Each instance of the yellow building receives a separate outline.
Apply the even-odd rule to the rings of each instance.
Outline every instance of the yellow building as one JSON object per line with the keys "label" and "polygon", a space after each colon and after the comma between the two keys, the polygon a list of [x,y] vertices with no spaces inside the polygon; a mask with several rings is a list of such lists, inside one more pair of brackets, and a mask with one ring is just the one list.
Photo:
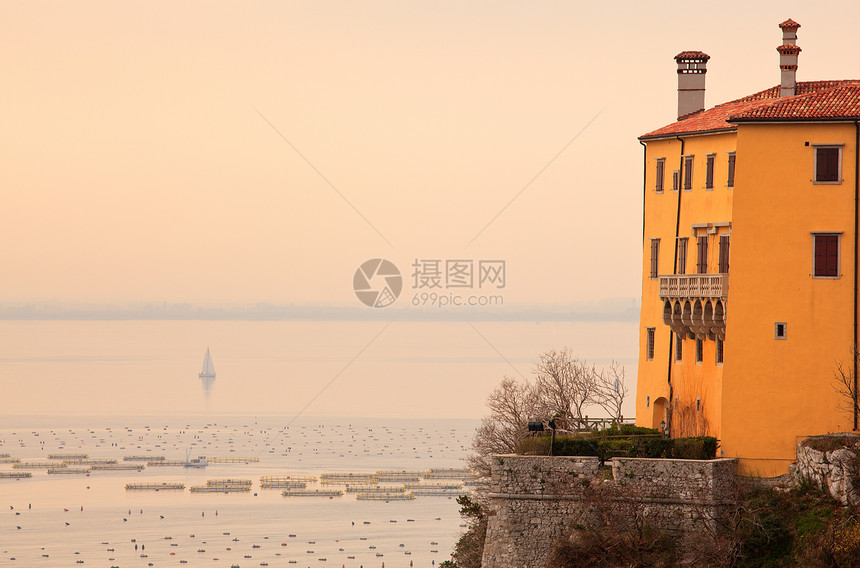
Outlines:
{"label": "yellow building", "polygon": [[678,54],[678,121],[639,137],[645,152],[642,310],[636,411],[638,425],[665,428],[672,436],[711,435],[720,439],[720,455],[739,458],[741,472],[768,477],[785,473],[794,460],[796,443],[807,436],[859,428],[850,398],[837,393],[834,375],[838,364],[853,374],[856,369],[858,307],[857,252],[858,204],[858,145],[860,141],[860,80],[797,82],[797,22],[782,22],[783,43],[779,48],[781,82],[778,86],[705,110],[704,101],[707,54],[691,51]]}

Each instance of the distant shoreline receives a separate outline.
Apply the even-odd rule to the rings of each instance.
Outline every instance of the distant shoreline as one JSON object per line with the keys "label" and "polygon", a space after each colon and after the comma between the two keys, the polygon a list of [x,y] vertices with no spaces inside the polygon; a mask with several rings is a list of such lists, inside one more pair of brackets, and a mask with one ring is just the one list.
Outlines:
{"label": "distant shoreline", "polygon": [[262,304],[251,307],[196,307],[189,304],[168,304],[133,306],[103,306],[36,304],[0,305],[0,321],[271,321],[435,321],[562,322],[638,322],[640,308],[639,301],[634,299],[618,299],[589,303],[566,305],[491,307],[466,309],[462,308],[445,308],[423,309],[415,307],[401,307],[376,309],[345,306],[282,306]]}

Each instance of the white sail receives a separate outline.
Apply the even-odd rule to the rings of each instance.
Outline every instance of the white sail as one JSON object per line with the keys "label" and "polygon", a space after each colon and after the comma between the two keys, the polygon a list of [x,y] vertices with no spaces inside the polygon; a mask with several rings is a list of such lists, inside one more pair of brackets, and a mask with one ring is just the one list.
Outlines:
{"label": "white sail", "polygon": [[215,371],[211,356],[209,347],[208,346],[204,358],[202,372],[198,375],[202,378],[215,378]]}

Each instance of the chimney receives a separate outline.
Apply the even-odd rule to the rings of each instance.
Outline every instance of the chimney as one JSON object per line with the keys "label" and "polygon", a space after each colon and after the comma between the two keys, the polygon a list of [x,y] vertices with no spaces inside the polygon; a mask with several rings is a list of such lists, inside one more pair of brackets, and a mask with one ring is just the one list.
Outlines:
{"label": "chimney", "polygon": [[797,35],[797,29],[802,26],[790,18],[779,25],[783,32],[783,44],[776,48],[780,55],[780,71],[781,75],[780,88],[780,97],[792,96],[796,94],[796,75],[798,59],[801,48],[796,45]]}
{"label": "chimney", "polygon": [[710,57],[701,51],[684,51],[675,56],[678,67],[678,118],[704,110],[705,83],[706,65]]}

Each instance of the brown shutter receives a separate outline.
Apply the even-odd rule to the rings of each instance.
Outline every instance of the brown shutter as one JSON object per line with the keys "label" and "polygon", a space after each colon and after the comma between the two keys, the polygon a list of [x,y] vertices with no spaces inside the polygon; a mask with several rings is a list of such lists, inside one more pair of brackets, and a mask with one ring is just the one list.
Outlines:
{"label": "brown shutter", "polygon": [[835,235],[830,235],[825,238],[826,247],[825,256],[825,270],[827,276],[838,276],[838,237]]}
{"label": "brown shutter", "polygon": [[681,275],[686,274],[687,246],[688,239],[686,238],[679,238],[678,247],[678,264],[677,268],[676,273]]}
{"label": "brown shutter", "polygon": [[814,270],[814,276],[824,276],[826,260],[826,245],[824,241],[824,236],[820,235],[815,235]]}
{"label": "brown shutter", "polygon": [[655,342],[655,328],[647,328],[647,360],[654,360]]}
{"label": "brown shutter", "polygon": [[708,267],[707,257],[708,241],[708,236],[704,235],[698,238],[698,247],[697,270],[698,274],[706,274]]}
{"label": "brown shutter", "polygon": [[673,191],[678,191],[680,187],[680,183],[679,172],[678,170],[674,170],[673,173]]}
{"label": "brown shutter", "polygon": [[735,163],[736,157],[734,153],[730,153],[728,157],[728,179],[727,183],[728,187],[734,187],[735,167]]}
{"label": "brown shutter", "polygon": [[827,157],[827,161],[828,181],[839,181],[838,163],[839,153],[839,148],[828,148],[826,153]]}
{"label": "brown shutter", "polygon": [[657,278],[658,268],[659,239],[651,239],[650,278]]}
{"label": "brown shutter", "polygon": [[656,165],[656,192],[662,193],[664,188],[664,167],[665,161],[662,159],[658,159]]}
{"label": "brown shutter", "polygon": [[729,272],[729,257],[730,239],[729,235],[721,235],[719,245],[719,272],[724,274]]}
{"label": "brown shutter", "polygon": [[827,161],[825,153],[823,148],[816,148],[816,181],[826,181],[826,177]]}
{"label": "brown shutter", "polygon": [[815,235],[815,257],[814,276],[833,277],[838,276],[838,235]]}
{"label": "brown shutter", "polygon": [[822,182],[835,181],[839,181],[839,148],[830,147],[816,148],[816,181]]}
{"label": "brown shutter", "polygon": [[693,157],[689,156],[685,157],[684,164],[684,189],[689,191],[692,187],[692,177]]}
{"label": "brown shutter", "polygon": [[706,188],[711,189],[714,187],[714,170],[715,156],[712,155],[708,155],[706,164]]}

